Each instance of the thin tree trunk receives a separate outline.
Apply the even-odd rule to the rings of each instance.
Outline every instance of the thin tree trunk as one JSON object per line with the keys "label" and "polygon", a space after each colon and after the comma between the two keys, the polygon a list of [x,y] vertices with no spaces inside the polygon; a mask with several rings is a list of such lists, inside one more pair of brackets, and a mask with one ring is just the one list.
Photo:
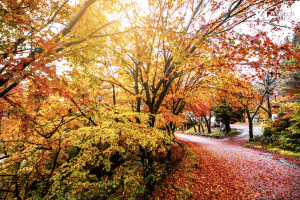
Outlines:
{"label": "thin tree trunk", "polygon": [[269,93],[267,97],[267,100],[268,112],[269,110],[268,115],[268,119],[271,120],[272,120],[272,113],[270,101],[269,95]]}
{"label": "thin tree trunk", "polygon": [[168,133],[170,136],[174,136],[174,133],[176,128],[175,123],[174,125],[171,121],[168,126],[166,126]]}
{"label": "thin tree trunk", "polygon": [[201,124],[202,130],[204,135],[205,130],[204,132],[204,126]]}
{"label": "thin tree trunk", "polygon": [[116,85],[112,84],[113,92],[113,104],[115,107],[116,103],[116,97],[115,90],[115,86]]}
{"label": "thin tree trunk", "polygon": [[211,133],[211,113],[208,118],[204,115],[204,118],[207,129],[208,134]]}
{"label": "thin tree trunk", "polygon": [[173,138],[174,139],[176,138],[174,136],[176,127],[177,126],[173,125],[171,132],[172,130],[171,135]]}
{"label": "thin tree trunk", "polygon": [[[204,130],[203,123],[202,125],[203,120],[202,116],[201,118],[200,121],[201,119],[200,125],[202,129],[203,135],[205,131]],[[199,128],[199,133],[200,131],[200,126]]]}
{"label": "thin tree trunk", "polygon": [[197,124],[199,134],[201,134],[200,124]]}
{"label": "thin tree trunk", "polygon": [[253,120],[254,116],[251,117],[250,112],[249,110],[246,110],[248,120],[249,126],[249,141],[253,141]]}

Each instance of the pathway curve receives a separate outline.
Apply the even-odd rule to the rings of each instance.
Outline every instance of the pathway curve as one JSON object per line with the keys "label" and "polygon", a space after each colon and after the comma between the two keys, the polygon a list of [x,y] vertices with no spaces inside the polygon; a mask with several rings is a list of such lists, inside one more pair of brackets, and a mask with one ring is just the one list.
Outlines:
{"label": "pathway curve", "polygon": [[[208,150],[215,158],[213,159],[220,159],[231,167],[232,173],[236,173],[240,177],[246,182],[249,189],[254,195],[254,199],[300,199],[300,168],[284,160],[270,154],[253,149],[247,148],[236,143],[234,143],[234,140],[240,140],[245,137],[248,136],[246,127],[242,125],[237,125],[240,127],[234,126],[231,127],[243,129],[243,134],[232,139],[224,139],[220,140],[206,137],[188,135],[176,133],[176,136],[183,142],[187,144],[196,143],[200,146],[197,151],[204,151],[200,149]],[[259,134],[259,128],[256,128],[255,134]]]}
{"label": "pathway curve", "polygon": [[[235,139],[248,139],[249,137],[249,126],[247,125],[237,124],[233,124],[229,126],[232,128],[233,128],[242,130],[242,134],[236,136]],[[253,126],[253,133],[254,137],[257,136],[261,136],[263,133],[262,134],[263,128],[260,126]]]}

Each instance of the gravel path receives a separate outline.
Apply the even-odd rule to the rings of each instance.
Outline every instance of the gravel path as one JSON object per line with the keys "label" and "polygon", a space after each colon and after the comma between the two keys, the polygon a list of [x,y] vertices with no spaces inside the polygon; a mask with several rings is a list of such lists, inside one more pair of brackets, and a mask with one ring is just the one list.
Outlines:
{"label": "gravel path", "polygon": [[[231,141],[236,140],[240,140],[246,137],[248,132],[246,127],[243,125],[233,125],[232,128],[238,128],[244,130],[242,134],[229,141],[229,139],[224,139],[220,140],[206,137],[188,135],[177,133],[175,134],[182,141],[188,144],[190,142],[195,142],[204,148],[208,149],[219,159],[226,161],[232,168],[232,173],[238,174],[238,176],[243,178],[248,184],[249,189],[252,191],[255,199],[300,199],[300,168],[284,160],[272,155],[269,153],[265,153],[254,149],[250,149],[236,144]],[[256,127],[255,131],[255,135],[262,134],[260,127]]]}
{"label": "gravel path", "polygon": [[[249,138],[249,126],[247,125],[233,124],[229,126],[232,128],[239,129],[243,131],[241,135],[236,136],[236,139],[247,138]],[[253,126],[253,133],[254,137],[257,136],[261,136],[263,133],[262,134],[263,128],[260,126]]]}

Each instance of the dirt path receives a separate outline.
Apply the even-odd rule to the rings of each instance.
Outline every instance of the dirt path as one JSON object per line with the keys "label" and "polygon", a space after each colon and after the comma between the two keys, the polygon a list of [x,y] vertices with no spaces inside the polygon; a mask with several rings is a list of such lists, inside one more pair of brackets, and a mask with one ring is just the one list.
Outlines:
{"label": "dirt path", "polygon": [[[184,143],[191,147],[192,149],[198,157],[198,165],[202,167],[199,170],[199,176],[203,175],[204,177],[212,179],[210,183],[219,182],[220,187],[212,186],[213,188],[209,190],[209,192],[227,190],[241,190],[231,186],[226,183],[226,177],[231,180],[232,183],[238,183],[245,187],[245,198],[254,199],[300,199],[300,169],[296,166],[292,166],[287,162],[282,162],[283,160],[275,156],[254,149],[250,149],[234,143],[234,140],[220,140],[198,136],[187,135],[176,133],[176,136]],[[209,199],[222,199],[222,192],[219,192],[218,194]],[[250,191],[251,197],[246,197],[246,191]],[[215,172],[226,176],[217,177]],[[195,180],[195,184],[202,184],[198,182],[199,177]],[[236,194],[236,199],[241,198],[240,194]],[[193,189],[193,194],[197,193],[197,189]],[[213,163],[208,161],[213,159]],[[224,180],[220,182],[220,177]],[[222,186],[222,182],[227,184],[223,185]],[[230,173],[226,172],[230,169]]]}

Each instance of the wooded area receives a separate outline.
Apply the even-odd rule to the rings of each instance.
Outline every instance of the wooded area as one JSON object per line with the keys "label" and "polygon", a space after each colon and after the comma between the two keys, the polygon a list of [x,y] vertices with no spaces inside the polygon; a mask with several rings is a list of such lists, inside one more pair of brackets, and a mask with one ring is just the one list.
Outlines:
{"label": "wooded area", "polygon": [[[177,146],[174,133],[177,128],[181,128],[186,120],[185,113],[192,113],[194,118],[203,117],[209,130],[212,108],[221,105],[224,101],[234,109],[242,109],[246,112],[250,129],[249,138],[253,141],[252,124],[255,115],[262,109],[272,117],[271,99],[275,88],[282,79],[299,69],[299,46],[293,42],[275,43],[264,31],[258,31],[254,34],[244,34],[237,32],[235,28],[253,18],[258,10],[268,8],[280,9],[282,5],[292,5],[294,1],[285,1],[229,0],[225,1],[159,0],[138,1],[114,0],[107,1],[101,0],[70,1],[66,0],[22,0],[5,0],[0,3],[0,150],[0,198],[6,199],[80,199],[149,198],[156,183],[161,181],[170,167],[178,158],[173,151]],[[264,22],[254,21],[246,25],[255,26],[261,23],[274,24],[279,20],[275,18]],[[297,100],[299,92],[298,88],[291,92]],[[281,27],[273,26],[271,31],[279,31]],[[299,31],[295,25],[295,39]],[[258,81],[262,87],[254,87]],[[69,69],[58,73],[64,67]],[[245,69],[253,71],[245,73]]]}

